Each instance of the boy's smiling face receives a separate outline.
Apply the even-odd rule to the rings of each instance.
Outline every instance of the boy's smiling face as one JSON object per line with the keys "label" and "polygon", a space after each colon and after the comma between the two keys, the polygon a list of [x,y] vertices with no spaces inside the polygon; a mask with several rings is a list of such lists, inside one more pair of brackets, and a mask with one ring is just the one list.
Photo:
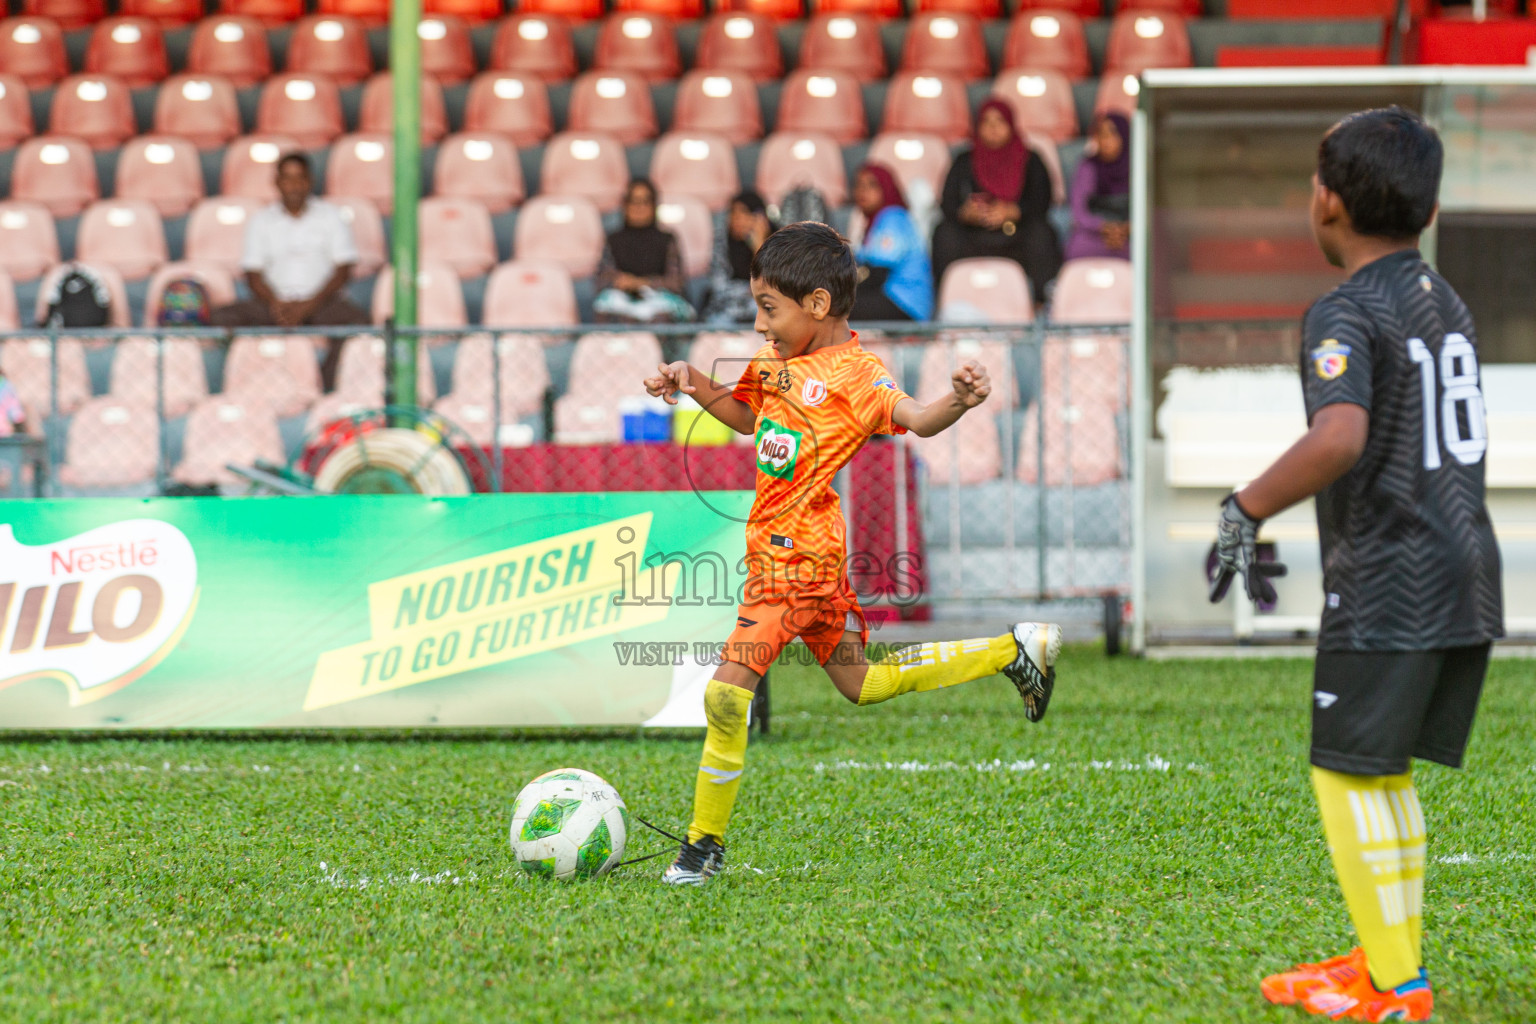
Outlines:
{"label": "boy's smiling face", "polygon": [[830,294],[826,289],[818,288],[799,301],[784,294],[761,278],[753,278],[749,284],[758,309],[753,328],[771,343],[780,357],[789,358],[803,354],[815,338],[828,316],[831,300]]}

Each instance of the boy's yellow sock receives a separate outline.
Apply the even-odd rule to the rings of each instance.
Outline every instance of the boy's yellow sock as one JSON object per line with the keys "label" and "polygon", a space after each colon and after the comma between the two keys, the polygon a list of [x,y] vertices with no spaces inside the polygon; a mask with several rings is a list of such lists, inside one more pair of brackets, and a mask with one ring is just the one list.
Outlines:
{"label": "boy's yellow sock", "polygon": [[739,787],[748,737],[749,709],[754,695],[751,691],[712,679],[707,684],[704,701],[707,721],[707,733],[695,786],[694,816],[688,830],[688,842],[696,842],[705,835],[723,837]]}
{"label": "boy's yellow sock", "polygon": [[1399,831],[1400,866],[1410,945],[1417,965],[1422,967],[1422,918],[1423,888],[1427,850],[1427,834],[1421,806],[1410,772],[1384,778],[1389,802],[1400,815],[1407,828]]}
{"label": "boy's yellow sock", "polygon": [[875,704],[909,692],[921,692],[957,684],[998,673],[1018,656],[1017,644],[1010,633],[998,637],[922,643],[895,652],[869,666],[858,699],[860,705]]}

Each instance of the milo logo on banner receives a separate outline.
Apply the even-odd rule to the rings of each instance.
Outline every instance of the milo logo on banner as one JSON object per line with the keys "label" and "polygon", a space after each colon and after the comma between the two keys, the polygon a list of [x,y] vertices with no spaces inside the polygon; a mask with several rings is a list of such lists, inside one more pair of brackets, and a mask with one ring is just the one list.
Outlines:
{"label": "milo logo on banner", "polygon": [[794,480],[795,466],[803,439],[802,433],[782,426],[767,417],[762,417],[756,436],[757,459],[760,470],[767,475],[786,480]]}
{"label": "milo logo on banner", "polygon": [[190,623],[198,596],[196,557],[190,542],[178,528],[160,520],[136,519],[116,522],[50,544],[31,546],[17,542],[9,524],[0,524],[0,688],[31,679],[56,679],[68,688],[72,706],[91,702],[125,687],[163,660]]}

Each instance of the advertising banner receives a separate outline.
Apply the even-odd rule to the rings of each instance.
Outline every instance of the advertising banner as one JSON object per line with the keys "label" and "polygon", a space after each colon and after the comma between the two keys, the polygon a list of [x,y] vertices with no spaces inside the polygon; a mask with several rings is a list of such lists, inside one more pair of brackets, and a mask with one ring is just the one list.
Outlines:
{"label": "advertising banner", "polygon": [[345,496],[297,498],[0,501],[0,729],[231,729],[252,728],[605,725],[703,726],[702,688],[714,670],[708,653],[723,644],[735,623],[750,492],[713,492],[707,505],[691,491],[599,494],[507,494],[452,498]]}

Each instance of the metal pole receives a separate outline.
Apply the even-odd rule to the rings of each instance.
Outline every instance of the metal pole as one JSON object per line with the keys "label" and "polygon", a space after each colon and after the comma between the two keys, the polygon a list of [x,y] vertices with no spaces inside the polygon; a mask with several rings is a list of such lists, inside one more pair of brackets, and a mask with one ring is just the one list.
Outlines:
{"label": "metal pole", "polygon": [[1128,467],[1131,478],[1132,541],[1131,592],[1132,629],[1129,648],[1136,654],[1145,653],[1147,632],[1147,550],[1148,451],[1152,428],[1150,347],[1152,326],[1151,236],[1154,171],[1151,163],[1154,153],[1151,143],[1152,120],[1149,113],[1148,90],[1144,89],[1134,118],[1131,138],[1132,160],[1132,226],[1131,230],[1133,297],[1129,363],[1131,386],[1130,402],[1131,456]]}
{"label": "metal pole", "polygon": [[[399,327],[417,326],[417,208],[420,189],[420,45],[418,35],[421,0],[393,0],[390,25],[390,64],[392,73],[394,134],[394,211],[393,215],[394,323]],[[393,361],[394,401],[403,407],[417,404],[416,379],[420,339],[412,332],[395,335],[390,353]]]}

